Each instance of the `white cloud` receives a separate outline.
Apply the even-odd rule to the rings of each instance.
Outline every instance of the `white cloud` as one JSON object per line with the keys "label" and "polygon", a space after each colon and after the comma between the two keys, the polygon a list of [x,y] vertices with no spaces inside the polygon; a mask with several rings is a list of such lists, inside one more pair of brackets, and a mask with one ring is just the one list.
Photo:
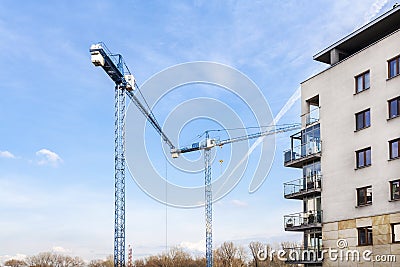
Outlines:
{"label": "white cloud", "polygon": [[238,200],[234,199],[236,200],[232,200],[231,202],[234,206],[239,207],[245,207],[249,205],[246,203],[246,202]]}
{"label": "white cloud", "polygon": [[371,6],[368,12],[365,14],[364,19],[364,24],[365,24],[371,21],[382,9],[388,2],[388,0],[376,0]]}
{"label": "white cloud", "polygon": [[60,156],[56,153],[47,149],[42,149],[38,151],[37,150],[36,155],[40,158],[37,163],[40,165],[51,165],[55,167],[62,163],[63,161]]}
{"label": "white cloud", "polygon": [[14,156],[11,152],[7,151],[0,151],[0,157],[6,158],[10,158],[14,159],[16,158],[15,155]]}
{"label": "white cloud", "polygon": [[181,242],[179,246],[180,248],[184,248],[190,250],[190,251],[205,252],[205,250],[206,244],[205,239],[203,239],[197,242],[191,242],[185,241]]}
{"label": "white cloud", "polygon": [[67,253],[71,252],[71,251],[60,246],[55,246],[52,248],[52,252],[59,253]]}

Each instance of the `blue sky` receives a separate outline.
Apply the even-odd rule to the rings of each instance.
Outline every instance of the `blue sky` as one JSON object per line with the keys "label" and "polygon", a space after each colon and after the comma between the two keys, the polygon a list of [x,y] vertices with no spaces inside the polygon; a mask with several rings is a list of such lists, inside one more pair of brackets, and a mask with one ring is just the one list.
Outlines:
{"label": "blue sky", "polygon": [[[112,82],[101,69],[94,68],[90,61],[89,47],[93,42],[104,41],[112,51],[121,53],[140,85],[159,71],[176,64],[193,61],[214,61],[237,68],[255,82],[268,101],[275,116],[304,79],[327,67],[323,64],[311,61],[313,55],[378,15],[391,8],[395,1],[364,0],[350,1],[177,1],[30,1],[23,2],[4,0],[0,2],[0,49],[1,53],[0,70],[0,215],[0,261],[15,256],[31,255],[43,251],[57,251],[79,256],[85,259],[104,258],[113,252],[113,173],[114,95]],[[251,177],[245,177],[229,195],[214,205],[214,245],[229,239],[244,244],[252,240],[274,242],[288,240],[300,240],[301,236],[283,232],[283,215],[301,211],[301,203],[283,199],[283,183],[299,177],[299,171],[283,168],[282,151],[289,147],[289,134],[282,134],[276,138],[276,156],[269,176],[261,188],[253,195],[246,192]],[[193,250],[202,249],[205,234],[203,208],[193,209],[168,208],[146,196],[128,175],[127,180],[127,244],[133,244],[135,258],[162,251],[166,246],[178,245]],[[300,106],[298,102],[282,119],[281,123],[299,122]],[[201,125],[185,128],[185,136],[190,140],[204,130]],[[164,160],[155,161],[154,165],[163,166]]]}

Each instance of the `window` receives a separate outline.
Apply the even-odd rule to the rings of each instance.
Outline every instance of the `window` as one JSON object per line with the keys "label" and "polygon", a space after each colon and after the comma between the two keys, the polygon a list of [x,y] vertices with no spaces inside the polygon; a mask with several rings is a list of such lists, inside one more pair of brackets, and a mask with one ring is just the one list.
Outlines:
{"label": "window", "polygon": [[389,113],[389,119],[392,118],[396,117],[400,115],[400,97],[398,97],[394,99],[388,101]]}
{"label": "window", "polygon": [[396,223],[398,224],[392,224],[392,243],[400,243],[400,223]]}
{"label": "window", "polygon": [[391,78],[398,75],[399,73],[399,62],[400,56],[398,56],[388,61],[388,78]]}
{"label": "window", "polygon": [[361,228],[358,228],[358,245],[360,246],[371,245],[373,244],[372,240],[372,227],[365,227]]}
{"label": "window", "polygon": [[389,142],[389,151],[390,159],[395,159],[400,157],[400,138],[390,141]]}
{"label": "window", "polygon": [[370,126],[370,109],[368,109],[361,112],[355,114],[356,120],[356,129],[357,131],[368,127]]}
{"label": "window", "polygon": [[356,151],[356,154],[357,168],[361,168],[366,167],[371,165],[371,147],[363,149],[362,150]]}
{"label": "window", "polygon": [[399,200],[400,198],[400,180],[394,180],[396,181],[392,181],[390,182],[391,192],[391,200]]}
{"label": "window", "polygon": [[356,93],[359,93],[370,88],[370,72],[368,71],[355,77],[356,87]]}
{"label": "window", "polygon": [[372,204],[372,186],[367,186],[369,187],[358,188],[357,191],[357,206],[369,205]]}

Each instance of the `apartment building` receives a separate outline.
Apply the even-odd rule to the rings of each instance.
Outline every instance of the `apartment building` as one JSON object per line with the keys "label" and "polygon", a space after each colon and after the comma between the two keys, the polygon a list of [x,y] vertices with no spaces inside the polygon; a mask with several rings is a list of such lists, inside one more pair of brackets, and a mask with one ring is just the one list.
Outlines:
{"label": "apartment building", "polygon": [[[395,6],[389,11],[315,55],[314,60],[328,64],[328,68],[301,83],[301,107],[302,131],[291,136],[290,149],[284,152],[284,166],[301,169],[298,179],[284,183],[284,198],[302,201],[298,213],[284,216],[284,226],[286,231],[301,231],[304,236],[303,247],[296,249],[301,256],[302,251],[315,252],[316,258],[304,258],[288,259],[286,263],[299,264],[306,266],[400,266],[400,62],[400,7]],[[343,250],[355,250],[361,253],[370,249],[372,261],[344,259],[331,260],[324,254],[324,261],[320,257],[325,249],[338,247],[338,240],[342,240],[344,246]],[[397,262],[373,262],[375,255],[396,255]]]}

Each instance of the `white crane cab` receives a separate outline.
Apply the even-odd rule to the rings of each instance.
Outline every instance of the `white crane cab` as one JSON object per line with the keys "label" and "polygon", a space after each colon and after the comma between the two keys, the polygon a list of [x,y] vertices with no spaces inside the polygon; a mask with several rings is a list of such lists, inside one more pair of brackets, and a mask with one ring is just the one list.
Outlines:
{"label": "white crane cab", "polygon": [[96,66],[104,66],[105,64],[105,60],[100,51],[101,50],[103,49],[100,44],[94,44],[90,46],[91,58],[91,62]]}

